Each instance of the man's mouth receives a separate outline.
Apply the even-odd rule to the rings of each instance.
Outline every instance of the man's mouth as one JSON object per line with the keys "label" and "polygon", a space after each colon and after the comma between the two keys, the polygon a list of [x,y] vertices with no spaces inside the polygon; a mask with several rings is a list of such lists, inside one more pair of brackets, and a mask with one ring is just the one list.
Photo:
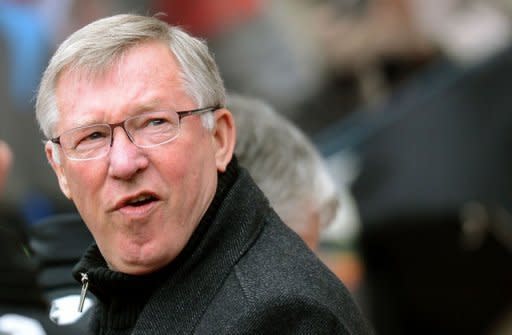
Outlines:
{"label": "man's mouth", "polygon": [[141,193],[121,199],[113,209],[125,216],[133,219],[138,218],[142,219],[147,217],[152,212],[156,209],[159,201],[160,200],[158,196],[150,192],[141,192]]}
{"label": "man's mouth", "polygon": [[118,210],[134,208],[141,208],[151,204],[159,200],[159,199],[156,195],[149,192],[143,192],[136,195],[127,197],[118,201],[114,207],[114,210]]}
{"label": "man's mouth", "polygon": [[129,200],[124,203],[124,206],[140,207],[149,203],[158,200],[152,195],[141,195]]}

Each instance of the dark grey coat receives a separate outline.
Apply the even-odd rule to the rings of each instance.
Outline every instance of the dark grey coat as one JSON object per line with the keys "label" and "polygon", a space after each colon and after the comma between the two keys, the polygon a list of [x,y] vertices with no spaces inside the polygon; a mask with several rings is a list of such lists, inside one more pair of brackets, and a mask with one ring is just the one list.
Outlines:
{"label": "dark grey coat", "polygon": [[139,315],[133,330],[133,334],[302,334],[370,334],[369,329],[345,287],[321,262],[307,247],[298,236],[285,226],[269,205],[265,197],[244,169],[238,171],[238,177],[220,205],[213,220],[190,255],[165,281],[148,300]]}

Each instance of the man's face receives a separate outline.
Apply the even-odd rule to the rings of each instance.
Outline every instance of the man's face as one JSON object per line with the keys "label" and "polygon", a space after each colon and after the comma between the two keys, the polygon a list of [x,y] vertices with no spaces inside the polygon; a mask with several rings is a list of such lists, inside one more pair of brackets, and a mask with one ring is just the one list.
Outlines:
{"label": "man's face", "polygon": [[[131,142],[121,126],[114,129],[111,151],[105,158],[83,161],[69,160],[59,148],[60,165],[53,160],[52,150],[57,150],[50,143],[46,147],[47,155],[58,177],[61,188],[65,195],[73,201],[96,241],[98,246],[112,270],[133,274],[147,273],[162,267],[174,259],[184,247],[213,198],[217,183],[217,171],[223,171],[231,158],[234,136],[233,124],[230,113],[223,109],[215,113],[216,127],[212,132],[203,127],[200,116],[189,116],[182,120],[180,135],[174,141],[152,148],[138,148]],[[185,94],[175,58],[162,43],[148,42],[132,49],[111,69],[99,77],[94,78],[64,71],[57,84],[57,100],[60,116],[54,135],[79,126],[97,123],[115,123],[145,112],[164,109],[178,111],[199,108],[190,97]]]}

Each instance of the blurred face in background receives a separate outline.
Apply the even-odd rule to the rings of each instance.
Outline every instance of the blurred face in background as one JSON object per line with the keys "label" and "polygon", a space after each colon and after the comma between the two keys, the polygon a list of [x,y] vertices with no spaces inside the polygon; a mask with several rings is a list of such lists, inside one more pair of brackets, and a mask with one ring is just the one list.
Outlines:
{"label": "blurred face in background", "polygon": [[9,168],[11,163],[12,157],[11,151],[6,143],[2,141],[0,141],[0,192],[2,192],[6,179]]}
{"label": "blurred face in background", "polygon": [[[107,156],[97,159],[81,161],[67,159],[60,147],[49,143],[46,147],[47,155],[58,177],[60,186],[65,195],[73,201],[95,239],[102,254],[113,270],[133,274],[148,273],[164,266],[174,259],[185,246],[213,198],[217,184],[217,171],[224,171],[231,158],[234,142],[234,130],[231,115],[226,109],[220,109],[214,113],[215,127],[212,131],[205,128],[199,115],[193,115],[182,119],[179,136],[171,142],[150,148],[140,148],[134,145],[120,126],[113,130],[113,144]],[[166,46],[157,42],[146,42],[131,49],[111,68],[98,77],[85,76],[79,72],[64,72],[59,79],[57,86],[57,99],[60,115],[54,135],[59,136],[63,132],[80,126],[101,123],[117,123],[134,116],[153,111],[165,110],[176,111],[190,110],[205,106],[199,106],[185,93],[178,65],[175,58]],[[54,160],[53,150],[59,150],[60,163]]]}

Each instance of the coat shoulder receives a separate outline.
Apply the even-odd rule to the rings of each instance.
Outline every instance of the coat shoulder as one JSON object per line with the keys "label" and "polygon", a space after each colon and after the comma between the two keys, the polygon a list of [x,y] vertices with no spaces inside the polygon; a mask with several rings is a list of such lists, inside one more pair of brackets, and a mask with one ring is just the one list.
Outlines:
{"label": "coat shoulder", "polygon": [[224,320],[222,333],[230,333],[229,328],[235,333],[242,331],[246,333],[288,333],[299,334],[303,333],[330,334],[370,334],[366,329],[366,325],[348,291],[335,275],[315,256],[299,237],[271,213],[266,220],[265,226],[258,238],[245,254],[241,257],[224,283],[205,316],[209,321],[202,324],[219,324],[219,320]]}

